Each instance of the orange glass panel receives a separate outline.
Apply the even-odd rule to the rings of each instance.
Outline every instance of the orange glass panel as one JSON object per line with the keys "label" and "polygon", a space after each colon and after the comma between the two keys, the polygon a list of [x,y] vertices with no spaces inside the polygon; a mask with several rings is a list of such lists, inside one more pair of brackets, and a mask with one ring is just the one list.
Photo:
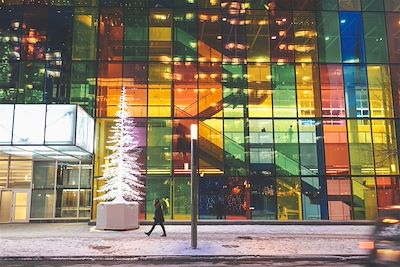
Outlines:
{"label": "orange glass panel", "polygon": [[326,174],[335,176],[340,175],[346,175],[350,174],[349,165],[349,156],[347,134],[346,120],[324,120],[323,122],[324,134],[325,152]]}
{"label": "orange glass panel", "polygon": [[199,117],[209,118],[212,117],[222,117],[223,99],[222,84],[221,75],[222,71],[222,67],[220,63],[199,63],[199,73],[198,77],[199,89],[199,98],[198,102],[199,110]]}
{"label": "orange glass panel", "polygon": [[118,109],[119,98],[121,93],[122,83],[122,64],[114,63],[100,63],[98,68],[97,91],[97,98],[96,96],[97,103],[96,110],[97,110],[96,117],[115,117],[115,113]]}
{"label": "orange glass panel", "polygon": [[197,96],[198,92],[197,87],[197,64],[190,62],[174,62],[174,72],[173,76],[174,80],[174,113],[175,117],[191,117],[197,115],[198,105]]}
{"label": "orange glass panel", "polygon": [[147,113],[147,63],[126,63],[123,67],[123,85],[127,90],[127,99],[128,109],[132,117],[146,117]]}
{"label": "orange glass panel", "polygon": [[352,197],[351,192],[351,182],[349,178],[328,178],[327,181],[328,206],[329,212],[329,220],[350,220],[351,218]]}
{"label": "orange glass panel", "polygon": [[150,63],[148,69],[149,67],[149,71],[148,96],[148,117],[171,117],[171,99],[172,77],[171,63]]}

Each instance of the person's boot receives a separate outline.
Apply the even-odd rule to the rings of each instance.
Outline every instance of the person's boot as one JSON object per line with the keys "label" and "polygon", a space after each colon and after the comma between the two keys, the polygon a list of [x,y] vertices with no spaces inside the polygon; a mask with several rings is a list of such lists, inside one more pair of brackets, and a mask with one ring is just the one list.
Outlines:
{"label": "person's boot", "polygon": [[161,237],[166,237],[166,236],[165,232],[162,236],[161,234]]}
{"label": "person's boot", "polygon": [[149,236],[150,236],[150,233],[149,232],[145,232],[146,235]]}

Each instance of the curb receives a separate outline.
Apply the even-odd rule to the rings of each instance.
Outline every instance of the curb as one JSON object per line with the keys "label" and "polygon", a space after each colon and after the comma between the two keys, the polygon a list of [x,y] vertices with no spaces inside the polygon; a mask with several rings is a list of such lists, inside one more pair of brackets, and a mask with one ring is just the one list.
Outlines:
{"label": "curb", "polygon": [[0,257],[0,262],[9,261],[72,261],[76,262],[85,261],[113,261],[130,262],[165,263],[178,262],[182,263],[185,262],[191,263],[198,262],[221,262],[234,260],[236,262],[261,262],[278,260],[282,262],[307,261],[341,262],[352,263],[364,263],[368,260],[368,255],[315,255],[309,254],[311,255],[278,255],[274,256],[252,255],[241,256],[227,255],[205,255],[187,256],[185,255],[181,256],[177,255],[171,256],[161,256],[157,255],[153,256],[81,256],[61,257],[53,256],[45,257],[47,256],[29,257]]}

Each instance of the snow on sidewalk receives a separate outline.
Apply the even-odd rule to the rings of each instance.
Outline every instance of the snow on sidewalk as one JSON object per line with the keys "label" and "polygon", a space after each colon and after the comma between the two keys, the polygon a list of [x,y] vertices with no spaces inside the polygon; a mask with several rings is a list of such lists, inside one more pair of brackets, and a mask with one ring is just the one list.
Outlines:
{"label": "snow on sidewalk", "polygon": [[367,254],[367,252],[359,248],[359,243],[368,239],[373,227],[364,225],[329,225],[325,226],[287,225],[204,225],[198,226],[198,249],[193,250],[190,246],[190,225],[166,225],[167,237],[161,237],[161,229],[158,225],[151,236],[147,237],[144,232],[149,230],[150,226],[141,226],[139,230],[127,231],[100,231],[84,223],[54,223],[52,224],[16,224],[0,225],[0,257],[70,257],[77,256],[82,257],[89,256],[155,256],[210,255],[214,256],[223,255],[235,255],[239,256],[252,255],[270,256],[289,255],[293,256],[300,255],[354,255]]}

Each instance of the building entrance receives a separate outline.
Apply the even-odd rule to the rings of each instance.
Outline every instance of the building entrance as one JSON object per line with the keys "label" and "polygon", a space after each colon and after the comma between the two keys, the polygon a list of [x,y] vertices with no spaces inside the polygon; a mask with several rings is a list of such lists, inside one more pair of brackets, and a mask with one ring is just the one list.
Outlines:
{"label": "building entrance", "polygon": [[31,199],[30,189],[14,189],[10,190],[0,190],[0,223],[25,222],[29,222],[30,206],[30,197]]}

